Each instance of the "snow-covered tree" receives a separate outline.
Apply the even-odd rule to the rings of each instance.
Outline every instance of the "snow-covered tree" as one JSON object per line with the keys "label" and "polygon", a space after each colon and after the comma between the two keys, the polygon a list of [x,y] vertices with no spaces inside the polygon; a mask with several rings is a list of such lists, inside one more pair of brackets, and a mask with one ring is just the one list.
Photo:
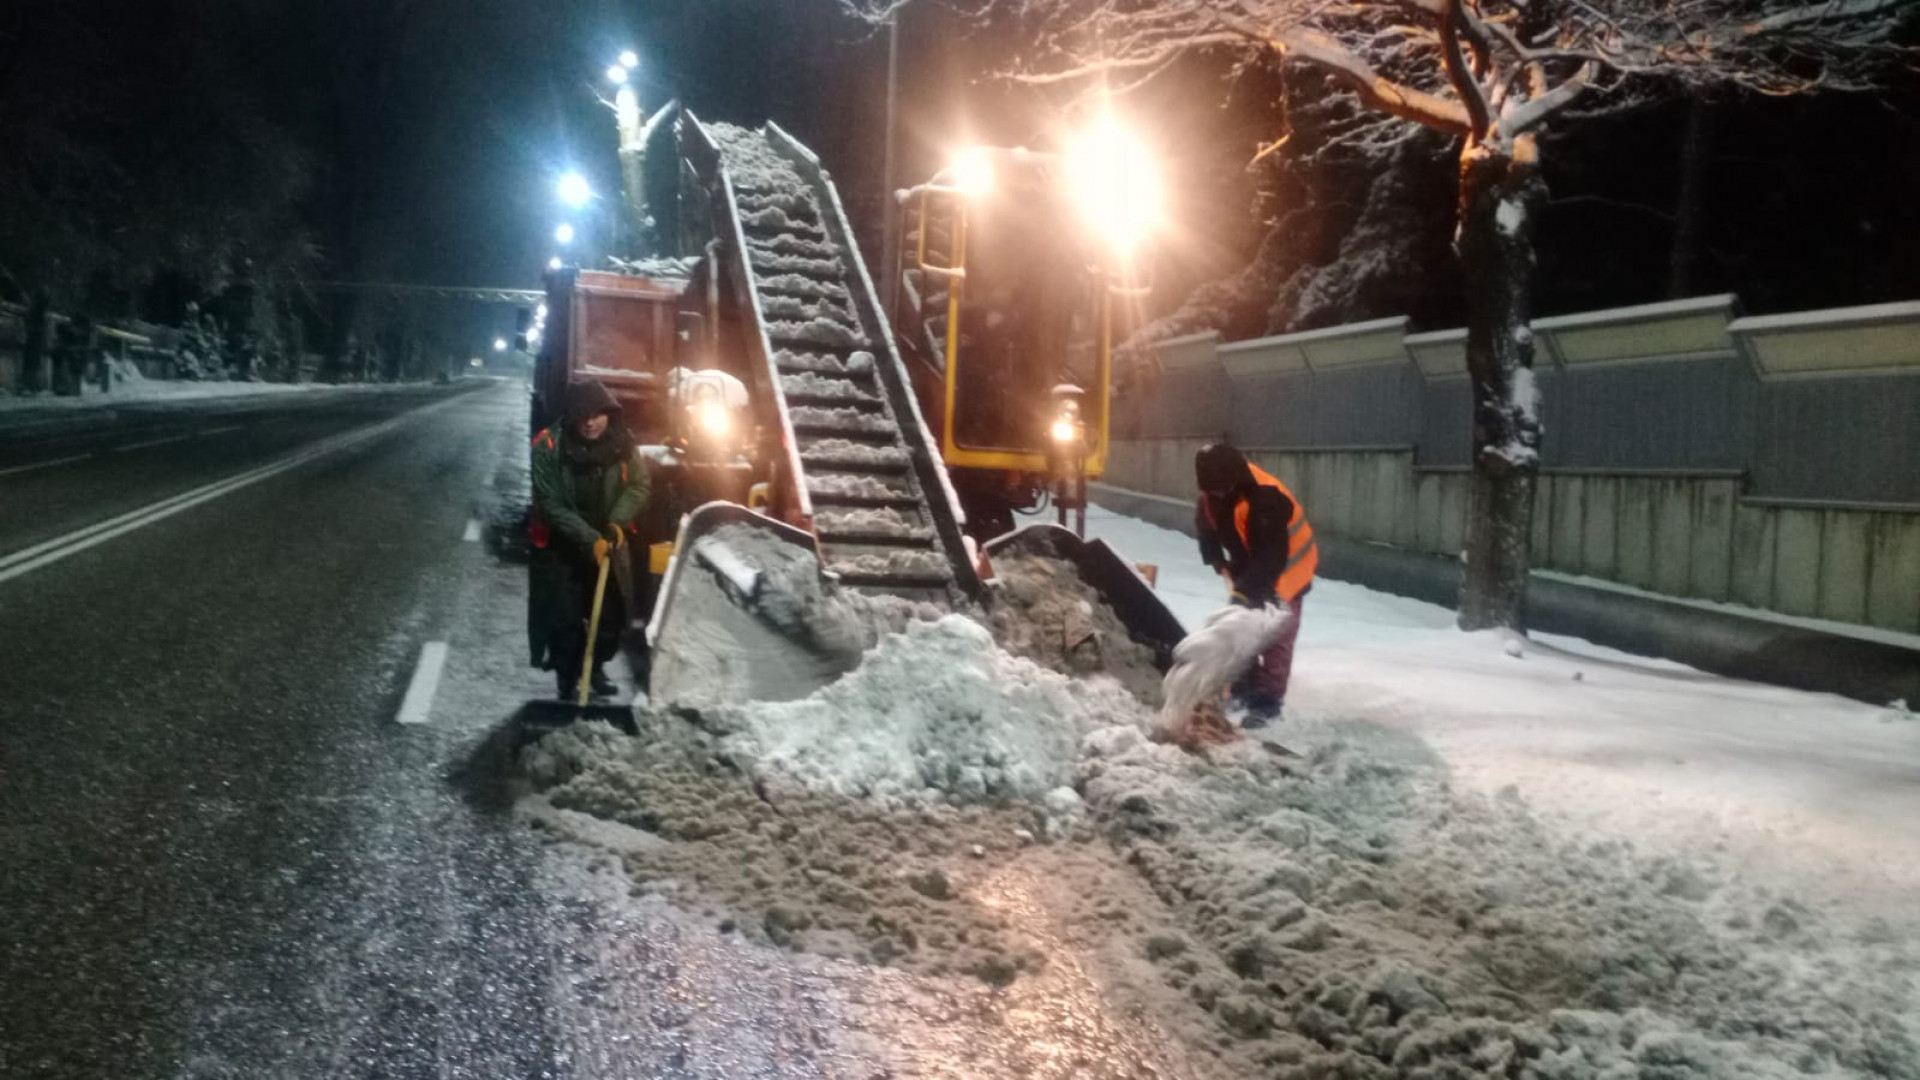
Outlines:
{"label": "snow-covered tree", "polygon": [[[1408,122],[1457,139],[1460,175],[1454,242],[1464,276],[1470,371],[1474,386],[1474,489],[1460,615],[1462,628],[1519,627],[1527,573],[1527,546],[1538,468],[1541,427],[1532,369],[1533,241],[1536,217],[1545,200],[1538,138],[1543,129],[1658,95],[1731,85],[1770,95],[1870,89],[1890,70],[1915,62],[1916,0],[1837,0],[1814,4],[1765,0],[982,0],[982,6],[1018,20],[1022,38],[1019,63],[1006,74],[1030,82],[1126,90],[1200,51],[1234,62],[1266,59],[1318,69],[1356,106],[1348,142],[1387,148],[1402,140]],[[841,0],[871,17],[883,17],[899,0]]]}

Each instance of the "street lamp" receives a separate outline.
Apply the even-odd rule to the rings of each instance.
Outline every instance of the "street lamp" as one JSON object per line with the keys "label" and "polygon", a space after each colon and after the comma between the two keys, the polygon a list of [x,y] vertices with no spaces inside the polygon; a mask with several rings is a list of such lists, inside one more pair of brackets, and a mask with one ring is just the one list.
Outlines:
{"label": "street lamp", "polygon": [[548,271],[559,271],[563,266],[563,261],[560,256],[556,255],[551,257],[547,264]]}
{"label": "street lamp", "polygon": [[612,84],[619,85],[626,83],[628,76],[628,69],[621,65],[617,64],[607,68],[606,77]]}
{"label": "street lamp", "polygon": [[494,350],[497,352],[504,352],[507,347],[507,341],[503,338],[496,338],[493,343]]}
{"label": "street lamp", "polygon": [[575,234],[573,227],[567,223],[562,223],[556,229],[554,235],[556,242],[562,245],[570,244],[574,240]]}
{"label": "street lamp", "polygon": [[589,183],[580,173],[569,171],[560,178],[558,186],[558,193],[561,200],[574,209],[584,208],[591,199],[593,194]]}
{"label": "street lamp", "polygon": [[621,66],[627,69],[632,69],[638,67],[639,59],[635,50],[628,49],[621,52],[618,59]]}

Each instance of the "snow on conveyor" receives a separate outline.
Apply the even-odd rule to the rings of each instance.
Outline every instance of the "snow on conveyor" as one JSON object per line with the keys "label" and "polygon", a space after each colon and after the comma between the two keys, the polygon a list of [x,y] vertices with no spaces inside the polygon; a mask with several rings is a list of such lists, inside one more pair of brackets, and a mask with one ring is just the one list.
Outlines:
{"label": "snow on conveyor", "polygon": [[890,400],[888,382],[902,377],[892,366],[875,362],[886,329],[867,324],[855,299],[859,254],[839,232],[837,204],[829,183],[804,176],[765,133],[716,123],[708,126],[732,180],[752,288],[804,475],[798,478],[812,500],[824,564],[852,587],[945,603],[953,583],[953,566],[939,528],[943,491],[928,496],[912,469],[908,441]]}

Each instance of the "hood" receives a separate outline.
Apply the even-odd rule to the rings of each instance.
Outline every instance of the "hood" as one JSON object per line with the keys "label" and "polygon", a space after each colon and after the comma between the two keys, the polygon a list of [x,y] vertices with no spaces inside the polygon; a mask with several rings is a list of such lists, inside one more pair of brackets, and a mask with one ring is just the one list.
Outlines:
{"label": "hood", "polygon": [[570,384],[567,390],[565,402],[565,418],[570,425],[603,413],[609,413],[617,422],[622,408],[610,391],[599,380],[587,379]]}
{"label": "hood", "polygon": [[1245,457],[1236,449],[1224,443],[1212,443],[1201,448],[1195,456],[1195,472],[1197,484],[1203,491],[1225,493],[1237,491],[1254,482],[1252,471]]}

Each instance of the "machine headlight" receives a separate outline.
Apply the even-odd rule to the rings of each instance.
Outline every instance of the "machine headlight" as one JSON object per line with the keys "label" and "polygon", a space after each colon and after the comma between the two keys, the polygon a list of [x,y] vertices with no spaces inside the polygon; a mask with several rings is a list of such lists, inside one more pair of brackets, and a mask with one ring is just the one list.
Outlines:
{"label": "machine headlight", "polygon": [[1161,195],[1156,164],[1144,143],[1112,114],[1104,111],[1068,146],[1067,173],[1080,208],[1090,225],[1122,256],[1130,255],[1159,223]]}
{"label": "machine headlight", "polygon": [[993,163],[986,149],[979,147],[972,147],[961,151],[955,156],[950,167],[952,186],[970,196],[984,195],[992,190],[994,183]]}
{"label": "machine headlight", "polygon": [[1079,437],[1079,427],[1071,418],[1061,418],[1054,422],[1051,430],[1053,439],[1059,443],[1071,443]]}
{"label": "machine headlight", "polygon": [[731,417],[725,405],[717,400],[708,399],[693,405],[694,420],[697,427],[703,434],[716,438],[723,438],[729,433],[731,426]]}

